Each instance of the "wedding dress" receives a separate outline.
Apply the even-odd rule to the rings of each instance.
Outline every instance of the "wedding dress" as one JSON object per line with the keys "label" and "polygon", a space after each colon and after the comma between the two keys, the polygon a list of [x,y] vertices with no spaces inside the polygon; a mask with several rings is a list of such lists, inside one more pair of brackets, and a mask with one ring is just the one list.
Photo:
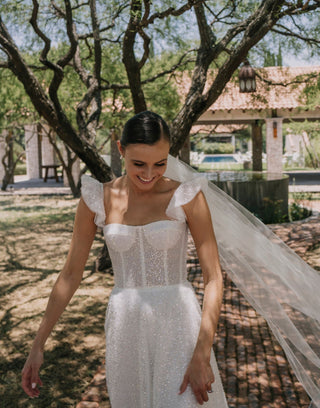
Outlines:
{"label": "wedding dress", "polygon": [[[96,213],[95,223],[103,229],[112,260],[115,276],[115,286],[110,297],[106,315],[106,374],[112,408],[135,407],[185,408],[198,406],[189,386],[184,394],[176,395],[192,353],[200,325],[201,312],[192,288],[186,280],[185,260],[187,227],[182,206],[193,198],[201,188],[204,193],[210,209],[219,251],[220,264],[251,304],[266,320],[283,349],[297,377],[312,400],[309,408],[320,407],[320,274],[308,265],[264,224],[238,203],[213,184],[208,182],[187,165],[169,155],[166,176],[182,183],[173,195],[166,213],[170,219],[141,226],[133,226],[114,224],[104,225],[103,184],[85,175],[82,180],[82,195],[89,208]],[[227,404],[214,357],[212,352],[211,362],[216,379],[206,407],[225,408]]]}
{"label": "wedding dress", "polygon": [[[112,408],[191,408],[199,406],[189,384],[184,394],[178,395],[179,389],[196,344],[200,326],[201,310],[193,288],[187,278],[186,260],[188,231],[184,212],[181,206],[192,200],[200,190],[207,184],[206,180],[193,180],[180,184],[174,193],[165,213],[171,219],[161,220],[144,225],[105,224],[105,214],[103,202],[103,185],[88,176],[82,176],[82,197],[90,209],[96,214],[95,223],[102,228],[112,262],[114,275],[114,287],[110,296],[106,313],[105,329],[106,337],[106,381]],[[216,381],[212,385],[213,393],[209,394],[209,401],[204,404],[209,408],[227,408],[227,404],[213,351],[210,360]]]}

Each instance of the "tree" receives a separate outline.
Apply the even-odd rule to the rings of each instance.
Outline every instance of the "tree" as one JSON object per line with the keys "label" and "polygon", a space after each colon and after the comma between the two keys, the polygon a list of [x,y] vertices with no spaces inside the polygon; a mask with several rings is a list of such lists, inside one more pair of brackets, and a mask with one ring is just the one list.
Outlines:
{"label": "tree", "polygon": [[5,191],[8,185],[12,183],[15,170],[18,163],[24,156],[25,145],[23,139],[23,125],[31,118],[35,118],[33,107],[24,91],[23,87],[10,71],[6,71],[0,70],[0,80],[1,84],[0,91],[0,142],[4,151],[2,156],[0,165],[4,170],[4,176],[1,182],[1,190]]}
{"label": "tree", "polygon": [[[149,85],[165,78],[169,80],[179,69],[186,68],[190,72],[191,83],[184,101],[171,119],[172,146],[171,153],[177,155],[187,137],[194,122],[214,103],[249,52],[257,50],[260,42],[269,35],[285,36],[299,44],[304,43],[318,51],[319,14],[314,12],[320,8],[319,0],[297,1],[276,0],[254,1],[214,1],[197,0],[173,1],[165,0],[153,3],[149,0],[132,0],[128,2],[105,2],[94,0],[82,3],[77,0],[58,0],[42,5],[36,0],[13,1],[7,0],[1,7],[0,32],[1,67],[10,70],[22,83],[36,110],[63,141],[83,160],[94,175],[101,181],[107,181],[112,175],[110,169],[99,155],[95,142],[98,128],[101,120],[103,100],[109,100],[120,103],[127,101],[130,94],[134,111],[138,112],[152,106],[147,91]],[[62,90],[69,88],[66,79],[71,73],[77,77],[79,97],[73,115],[61,99]],[[169,67],[155,67],[156,73],[149,67],[166,50],[175,56],[175,62]],[[31,50],[39,52],[39,62],[35,64],[29,62],[27,57]],[[26,43],[17,44],[20,30],[18,22],[22,26]],[[125,70],[112,70],[121,58]],[[44,71],[49,73],[50,79],[41,83],[40,78]],[[190,34],[190,26],[198,26],[199,38],[195,38],[194,30]],[[211,67],[217,68],[215,77],[211,79],[208,73]],[[123,108],[122,115],[126,116],[131,110],[131,105]],[[308,15],[308,26],[304,23]],[[114,63],[107,58],[113,58]]]}

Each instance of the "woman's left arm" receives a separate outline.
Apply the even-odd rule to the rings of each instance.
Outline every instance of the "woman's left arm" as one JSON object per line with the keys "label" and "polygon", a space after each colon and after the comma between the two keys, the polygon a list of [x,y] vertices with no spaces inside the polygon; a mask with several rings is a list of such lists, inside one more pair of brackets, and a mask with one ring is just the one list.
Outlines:
{"label": "woman's left arm", "polygon": [[198,402],[202,405],[204,401],[208,401],[208,396],[207,392],[211,389],[211,383],[214,382],[214,377],[210,363],[211,350],[218,323],[221,308],[223,292],[223,281],[219,259],[218,249],[211,218],[210,211],[203,193],[199,192],[194,199],[187,204],[183,206],[187,219],[190,231],[194,240],[202,271],[205,286],[203,302],[201,323],[198,337],[194,352],[180,388],[180,394],[184,392],[189,382]]}

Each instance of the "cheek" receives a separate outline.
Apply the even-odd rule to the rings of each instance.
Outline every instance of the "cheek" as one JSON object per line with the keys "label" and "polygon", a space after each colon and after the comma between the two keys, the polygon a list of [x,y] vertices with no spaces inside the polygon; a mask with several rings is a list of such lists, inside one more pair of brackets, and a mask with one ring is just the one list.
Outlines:
{"label": "cheek", "polygon": [[166,164],[165,166],[160,167],[158,170],[159,174],[160,172],[162,176],[165,172],[167,168]]}

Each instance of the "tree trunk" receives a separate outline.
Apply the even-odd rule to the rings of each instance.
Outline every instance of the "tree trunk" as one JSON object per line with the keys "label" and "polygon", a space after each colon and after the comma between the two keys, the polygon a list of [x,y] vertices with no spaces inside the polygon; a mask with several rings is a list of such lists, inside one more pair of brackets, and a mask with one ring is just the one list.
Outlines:
{"label": "tree trunk", "polygon": [[122,165],[120,155],[117,144],[117,135],[115,130],[113,130],[111,136],[110,144],[111,146],[110,150],[111,158],[111,167],[112,171],[116,177],[120,177],[122,174]]}
{"label": "tree trunk", "polygon": [[190,164],[190,135],[188,135],[187,139],[186,139],[184,144],[180,152],[180,159],[184,162],[188,164]]}
{"label": "tree trunk", "polygon": [[255,171],[262,171],[263,167],[262,166],[262,127],[261,123],[257,120],[252,125],[252,170]]}

